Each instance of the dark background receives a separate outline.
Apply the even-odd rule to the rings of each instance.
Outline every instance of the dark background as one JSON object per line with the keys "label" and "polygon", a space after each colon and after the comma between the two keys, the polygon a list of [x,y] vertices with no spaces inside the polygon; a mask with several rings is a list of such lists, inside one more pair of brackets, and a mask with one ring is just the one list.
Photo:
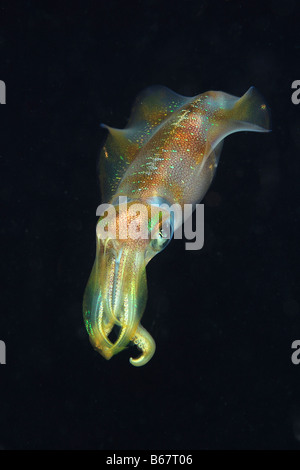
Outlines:
{"label": "dark background", "polygon": [[[262,1],[108,1],[88,2],[0,2],[0,77],[7,85],[7,104],[0,107],[1,141],[2,262],[0,336],[7,348],[7,365],[0,367],[0,447],[6,449],[274,449],[300,449],[300,365],[291,364],[292,342],[300,338],[299,279],[299,234],[300,108],[291,103],[291,83],[300,78],[300,2],[276,0]],[[144,87],[159,83],[189,97],[208,90],[222,90],[240,97],[252,84],[264,95],[272,111],[273,130],[271,134],[239,133],[226,138],[216,178],[205,200],[205,246],[200,252],[184,251],[184,241],[175,241],[147,267],[149,296],[143,323],[157,341],[157,352],[149,364],[137,370],[128,363],[132,348],[107,362],[91,348],[82,320],[82,297],[95,255],[96,208],[101,201],[95,165],[106,132],[99,127],[101,121],[119,128],[125,127],[134,98]]]}

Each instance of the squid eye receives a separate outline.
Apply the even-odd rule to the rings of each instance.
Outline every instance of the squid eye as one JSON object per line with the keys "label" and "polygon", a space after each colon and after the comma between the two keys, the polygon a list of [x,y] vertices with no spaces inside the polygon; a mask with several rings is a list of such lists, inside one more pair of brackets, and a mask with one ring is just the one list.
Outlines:
{"label": "squid eye", "polygon": [[166,247],[170,240],[173,234],[172,225],[170,225],[169,221],[167,221],[162,224],[162,223],[159,224],[158,229],[152,237],[151,246],[154,251],[158,252],[162,250]]}

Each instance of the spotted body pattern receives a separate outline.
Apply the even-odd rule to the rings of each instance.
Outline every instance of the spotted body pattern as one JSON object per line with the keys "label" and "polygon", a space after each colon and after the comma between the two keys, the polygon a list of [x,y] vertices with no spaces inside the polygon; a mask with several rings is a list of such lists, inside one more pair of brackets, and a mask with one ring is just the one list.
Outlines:
{"label": "spotted body pattern", "polygon": [[[181,96],[164,87],[147,88],[136,100],[129,123],[123,130],[106,127],[109,133],[100,157],[100,178],[104,201],[115,205],[117,225],[122,221],[129,226],[130,218],[118,202],[121,196],[128,198],[129,206],[135,202],[142,203],[147,209],[151,239],[123,239],[120,235],[115,239],[103,240],[97,236],[96,260],[85,293],[83,310],[86,327],[94,347],[107,359],[124,349],[131,342],[141,350],[141,355],[135,359],[129,359],[132,364],[138,366],[146,364],[154,354],[155,346],[153,338],[139,323],[145,308],[147,296],[146,265],[170,241],[162,236],[164,224],[170,223],[170,212],[160,207],[159,200],[170,206],[174,205],[195,204],[201,201],[210,185],[216,170],[224,138],[231,133],[244,130],[262,132],[269,130],[269,112],[259,93],[252,87],[240,98],[221,92],[208,92],[192,98]],[[175,219],[172,229],[176,229],[178,224]],[[111,338],[115,329],[116,339]],[[100,216],[98,224],[104,223]]]}

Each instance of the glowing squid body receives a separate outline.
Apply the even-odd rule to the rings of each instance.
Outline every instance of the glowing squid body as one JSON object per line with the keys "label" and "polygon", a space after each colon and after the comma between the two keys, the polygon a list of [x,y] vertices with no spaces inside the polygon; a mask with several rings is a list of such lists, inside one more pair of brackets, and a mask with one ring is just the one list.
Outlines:
{"label": "glowing squid body", "polygon": [[146,264],[169,243],[170,236],[165,235],[165,226],[171,224],[171,237],[180,222],[170,216],[170,211],[159,206],[164,202],[167,206],[199,203],[209,188],[217,167],[224,138],[229,134],[240,131],[250,131],[265,132],[269,130],[269,112],[258,92],[252,87],[240,98],[221,92],[210,91],[193,97],[181,96],[162,86],[148,88],[137,97],[128,125],[122,130],[105,126],[109,133],[100,157],[100,179],[103,197],[103,201],[114,205],[116,214],[100,217],[97,226],[101,229],[101,224],[114,223],[116,228],[128,227],[133,216],[121,209],[120,196],[128,197],[128,207],[137,202],[143,204],[149,217],[146,224],[152,237],[136,239],[122,236],[122,230],[117,230],[118,236],[104,239],[97,235],[96,258],[85,292],[83,306],[84,321],[93,347],[107,359],[123,350],[131,341],[142,352],[138,358],[129,358],[132,365],[139,366],[146,364],[155,353],[155,342],[149,333],[141,326],[140,321],[146,305],[147,295]]}

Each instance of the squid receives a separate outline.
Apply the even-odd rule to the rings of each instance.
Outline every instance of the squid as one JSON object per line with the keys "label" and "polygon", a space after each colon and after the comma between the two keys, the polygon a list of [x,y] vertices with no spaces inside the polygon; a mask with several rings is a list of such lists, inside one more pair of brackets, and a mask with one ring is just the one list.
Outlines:
{"label": "squid", "polygon": [[[147,301],[146,267],[150,260],[167,246],[173,234],[184,221],[172,207],[182,207],[190,203],[194,209],[203,198],[211,184],[217,168],[224,138],[230,134],[240,131],[266,132],[270,130],[270,111],[259,93],[253,86],[240,98],[223,92],[211,91],[192,97],[182,96],[163,86],[154,86],[145,90],[137,97],[127,126],[122,130],[103,125],[109,132],[100,155],[99,172],[102,197],[107,209],[100,214],[96,232],[96,258],[84,293],[83,306],[84,321],[92,346],[107,360],[132,344],[140,351],[140,356],[128,359],[133,366],[143,366],[151,360],[156,348],[154,339],[140,323]],[[129,232],[135,222],[144,236],[136,236],[139,230]],[[133,210],[138,206],[140,210]]]}

